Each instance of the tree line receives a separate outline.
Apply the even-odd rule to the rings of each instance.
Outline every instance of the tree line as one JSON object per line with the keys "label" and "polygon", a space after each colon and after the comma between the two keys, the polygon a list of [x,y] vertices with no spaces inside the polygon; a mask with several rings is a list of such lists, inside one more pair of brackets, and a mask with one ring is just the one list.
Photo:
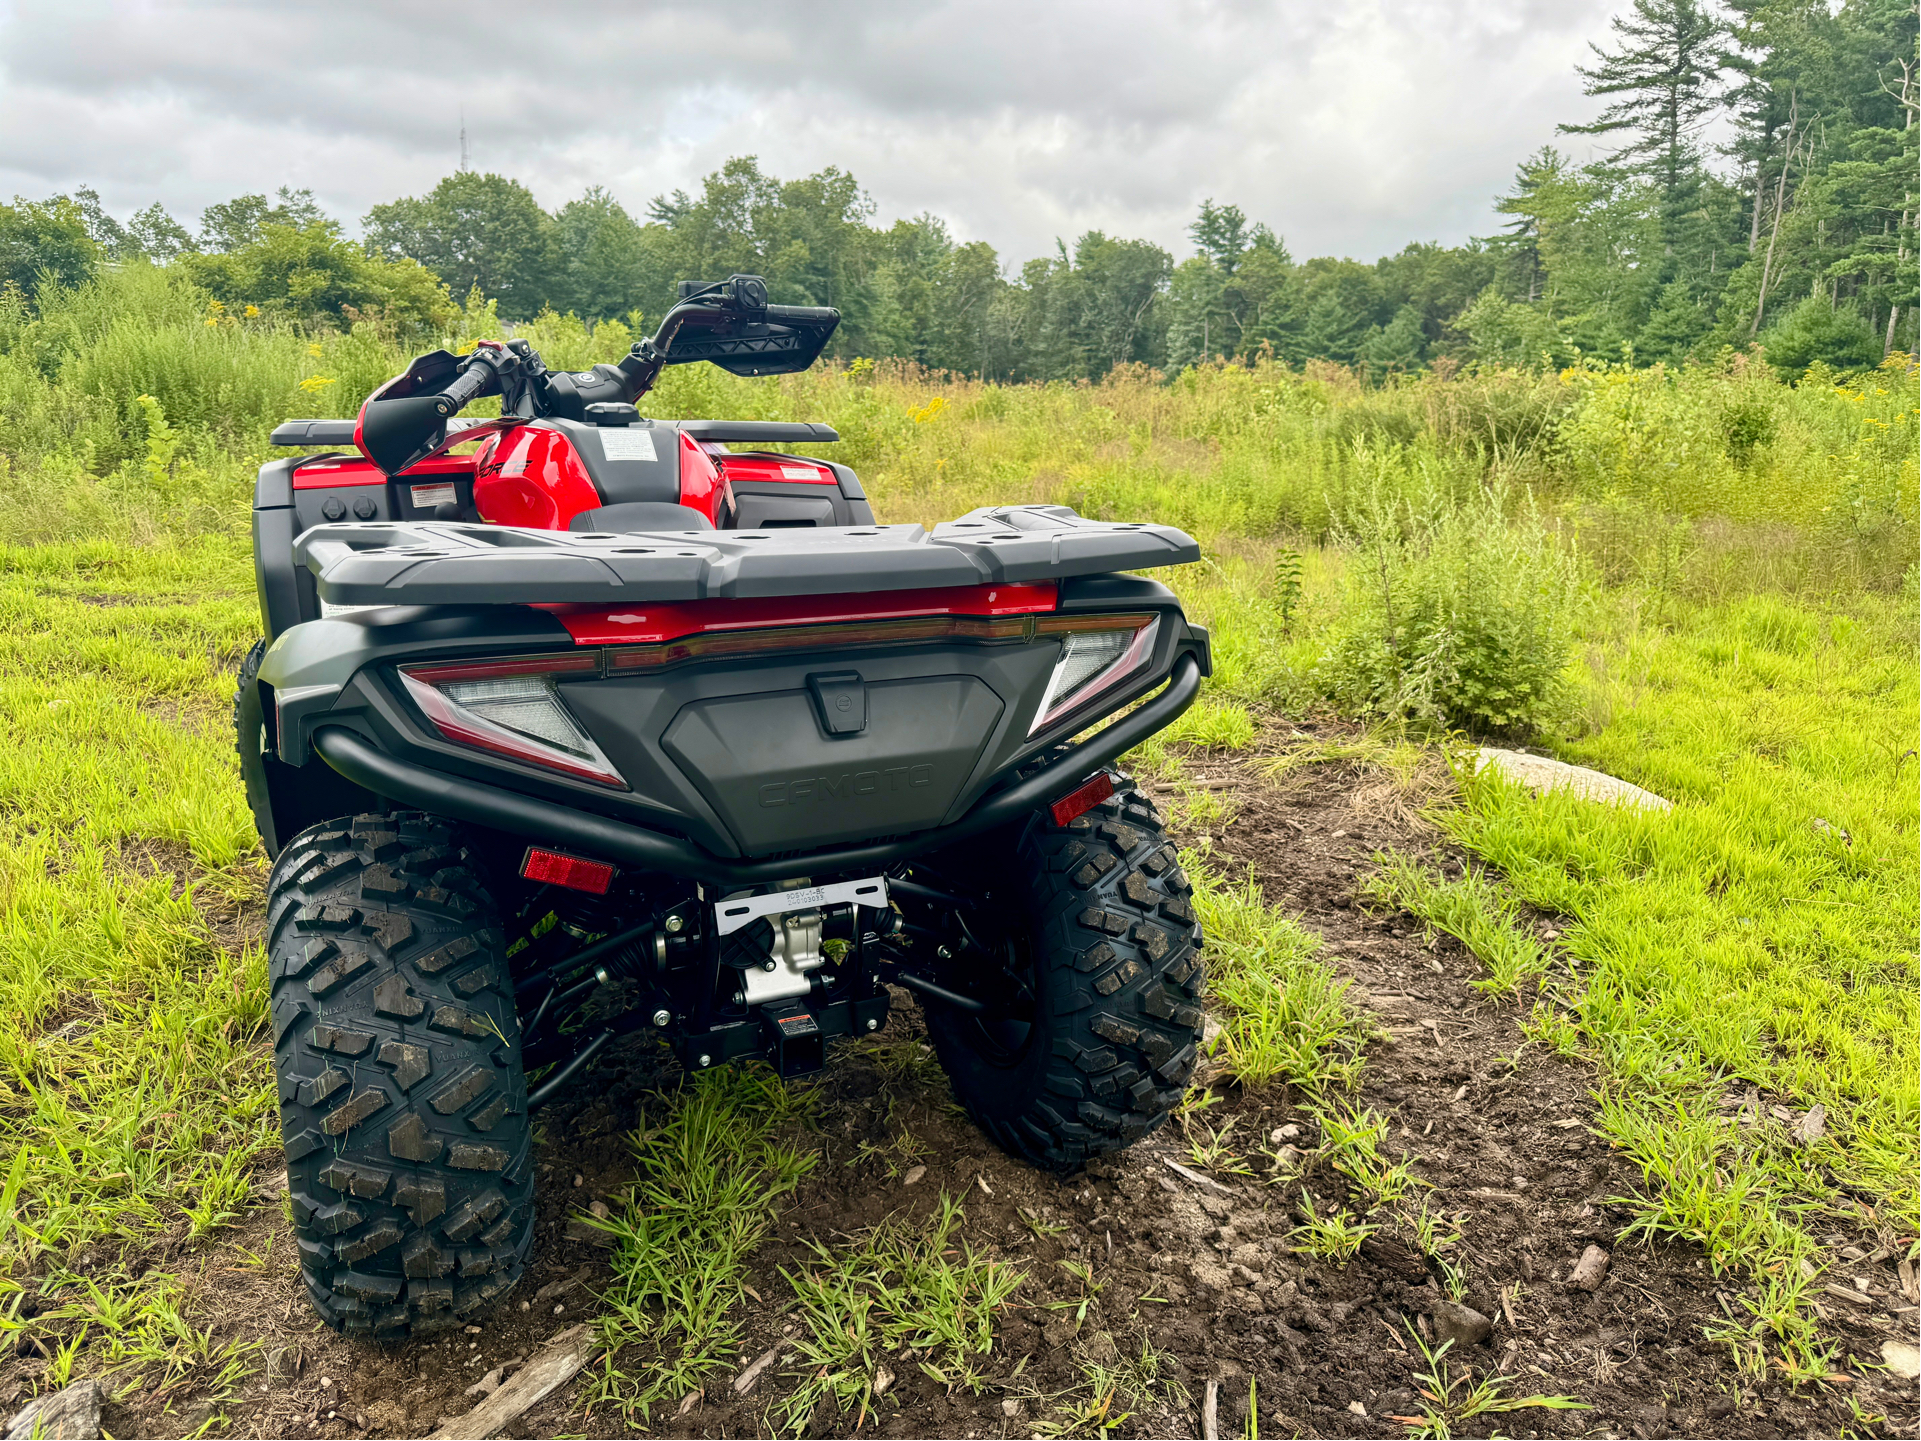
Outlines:
{"label": "tree line", "polygon": [[748,156],[726,161],[698,190],[656,196],[638,217],[598,186],[550,213],[514,178],[459,170],[427,192],[372,207],[356,241],[303,190],[244,196],[206,209],[192,232],[156,203],[121,223],[89,191],[0,207],[0,280],[29,297],[38,284],[78,284],[103,263],[177,265],[225,304],[345,324],[370,318],[428,331],[476,290],[514,320],[550,309],[592,319],[662,315],[678,281],[759,272],[777,301],[839,307],[838,355],[900,358],[998,380],[1079,380],[1131,363],[1171,372],[1211,359],[1326,360],[1383,375],[1449,359],[1561,365],[1583,357],[1670,363],[1761,343],[1771,361],[1795,376],[1813,362],[1858,369],[1917,343],[1917,0],[1633,0],[1579,74],[1606,107],[1594,121],[1560,130],[1591,137],[1600,157],[1582,164],[1551,144],[1528,156],[1495,206],[1496,232],[1454,247],[1420,242],[1372,263],[1325,256],[1296,261],[1281,236],[1231,203],[1202,202],[1183,258],[1152,242],[1090,231],[1014,269],[985,241],[962,242],[932,213],[878,227],[872,198],[841,168],[783,181]]}

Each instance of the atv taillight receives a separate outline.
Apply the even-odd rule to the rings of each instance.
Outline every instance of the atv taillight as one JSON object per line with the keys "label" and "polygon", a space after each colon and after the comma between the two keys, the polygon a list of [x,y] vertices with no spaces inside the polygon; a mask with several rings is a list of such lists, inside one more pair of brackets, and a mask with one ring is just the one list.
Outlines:
{"label": "atv taillight", "polygon": [[[1159,617],[1076,618],[1075,628],[1069,631],[1028,734],[1034,736],[1135,676],[1151,662]],[[1051,618],[1039,627],[1043,633],[1064,625],[1065,618]]]}
{"label": "atv taillight", "polygon": [[559,694],[556,680],[567,672],[593,668],[593,658],[562,657],[550,659],[403,667],[399,674],[411,697],[438,731],[447,739],[596,783],[627,789],[624,779],[569,712]]}
{"label": "atv taillight", "polygon": [[530,847],[525,854],[520,874],[526,879],[578,890],[597,895],[606,895],[616,871],[612,865],[537,847]]}

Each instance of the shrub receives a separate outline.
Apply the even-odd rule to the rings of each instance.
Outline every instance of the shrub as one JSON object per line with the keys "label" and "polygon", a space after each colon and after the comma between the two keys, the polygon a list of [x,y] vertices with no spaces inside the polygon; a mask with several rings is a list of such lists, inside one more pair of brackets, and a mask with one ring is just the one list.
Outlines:
{"label": "shrub", "polygon": [[1344,624],[1315,672],[1320,692],[1355,714],[1457,727],[1476,733],[1526,735],[1552,723],[1567,707],[1565,673],[1575,634],[1578,593],[1575,560],[1541,522],[1530,498],[1510,520],[1503,490],[1492,488],[1452,502],[1436,489],[1414,498],[1386,498],[1379,491],[1347,516],[1337,537],[1351,552]]}
{"label": "shrub", "polygon": [[1787,380],[1797,380],[1817,361],[1837,371],[1868,370],[1880,363],[1882,344],[1867,321],[1850,307],[1838,306],[1819,293],[1801,302],[1789,315],[1764,335],[1765,359]]}

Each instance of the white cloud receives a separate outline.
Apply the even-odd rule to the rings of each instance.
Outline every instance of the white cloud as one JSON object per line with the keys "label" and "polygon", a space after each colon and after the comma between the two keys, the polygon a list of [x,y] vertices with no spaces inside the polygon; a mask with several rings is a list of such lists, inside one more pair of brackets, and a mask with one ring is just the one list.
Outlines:
{"label": "white cloud", "polygon": [[1237,204],[1283,233],[1296,255],[1342,253],[1368,259],[1420,238],[1452,242],[1492,229],[1489,199],[1560,121],[1590,114],[1572,67],[1605,31],[1611,0],[1355,0],[1331,9],[1293,0],[906,0],[885,7],[845,0],[717,5],[673,0],[614,10],[471,1],[450,7],[348,0],[319,7],[185,0],[22,6],[0,7],[0,187],[34,196],[89,183],[121,214],[158,199],[183,218],[239,192],[302,184],[351,224],[374,203],[426,189],[455,165],[463,106],[476,167],[518,176],[549,206],[603,183],[638,213],[653,194],[697,184],[730,155],[752,153],[784,177],[835,165],[851,170],[878,202],[882,220],[930,209],[1016,263],[1092,227],[1185,249],[1184,229],[1203,196]]}

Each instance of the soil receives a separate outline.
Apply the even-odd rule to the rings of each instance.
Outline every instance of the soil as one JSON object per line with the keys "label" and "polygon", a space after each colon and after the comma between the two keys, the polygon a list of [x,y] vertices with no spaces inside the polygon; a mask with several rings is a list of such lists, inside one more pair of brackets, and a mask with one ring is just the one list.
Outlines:
{"label": "soil", "polygon": [[[1390,1146],[1410,1151],[1439,1211],[1460,1219],[1468,1305],[1493,1322],[1485,1342],[1457,1345],[1449,1360],[1508,1377],[1503,1393],[1572,1396],[1589,1409],[1510,1411],[1461,1424],[1461,1435],[1766,1436],[1917,1433],[1916,1387],[1878,1369],[1883,1340],[1914,1341],[1916,1314],[1900,1290],[1892,1257],[1843,1268],[1871,1280],[1870,1304],[1824,1302],[1837,1354],[1831,1383],[1792,1387],[1776,1372],[1746,1375],[1704,1330],[1738,1313],[1743,1278],[1713,1276],[1694,1248],[1619,1241],[1639,1176],[1595,1134],[1592,1068],[1521,1048],[1520,1012],[1473,989],[1482,967],[1451,940],[1429,941],[1411,917],[1371,914],[1355,901],[1355,884],[1381,849],[1447,853],[1379,779],[1336,764],[1295,772],[1280,786],[1260,781],[1247,754],[1191,757],[1191,768],[1237,807],[1209,836],[1219,865],[1257,877],[1269,900],[1302,917],[1381,1024],[1355,1101],[1391,1117]],[[1132,1405],[1114,1435],[1200,1435],[1202,1399],[1216,1382],[1220,1435],[1248,1435],[1251,1393],[1261,1435],[1396,1436],[1420,1409],[1410,1325],[1432,1336],[1445,1300],[1419,1257],[1388,1239],[1339,1264],[1290,1251],[1301,1185],[1218,1173],[1198,1179],[1177,1125],[1075,1178],[1053,1178],[1013,1162],[956,1113],[932,1066],[881,1068],[872,1049],[848,1045],[827,1073],[813,1139],[823,1154],[753,1263],[752,1286],[769,1304],[749,1325],[741,1367],[791,1334],[780,1267],[890,1213],[926,1214],[944,1190],[965,1198],[968,1243],[1017,1262],[1030,1278],[1001,1318],[989,1368],[1000,1388],[952,1395],[907,1363],[870,1432],[890,1436],[1027,1436],[1059,1417],[1048,1397],[1083,1385],[1083,1367],[1158,1352],[1165,1387]],[[237,1244],[271,1256],[265,1268],[242,1266],[227,1249],[166,1258],[166,1269],[189,1273],[215,1340],[256,1339],[273,1364],[227,1399],[155,1385],[107,1404],[105,1429],[117,1437],[179,1435],[219,1416],[234,1435],[343,1437],[420,1435],[475,1404],[464,1392],[479,1376],[590,1317],[610,1273],[605,1250],[567,1236],[567,1217],[631,1178],[623,1137],[646,1090],[672,1078],[656,1053],[641,1046],[608,1057],[542,1116],[541,1229],[527,1276],[481,1327],[395,1349],[348,1341],[318,1327],[298,1286],[271,1165]],[[511,1435],[764,1435],[766,1408],[789,1382],[780,1358],[745,1399],[723,1380],[643,1434],[606,1409],[586,1414],[568,1385],[522,1416]],[[1204,1120],[1250,1143],[1288,1125],[1301,1128],[1285,1142],[1311,1152],[1319,1137],[1284,1086],[1246,1093],[1223,1084]],[[924,1175],[907,1185],[906,1165],[855,1159],[863,1141],[884,1146],[904,1123],[927,1144]],[[1083,1326],[1045,1303],[1079,1294],[1058,1261],[1090,1258],[1103,1287]],[[11,1347],[0,1370],[0,1410],[37,1391],[48,1362]],[[920,1047],[925,1035],[912,1001],[903,994],[882,1045]],[[1590,1294],[1567,1279],[1590,1244],[1612,1253],[1604,1282]],[[1301,1176],[1323,1207],[1341,1198],[1338,1178],[1308,1163]],[[1861,1231],[1831,1240],[1869,1252],[1895,1239]],[[819,1413],[816,1434],[846,1434],[855,1418]],[[1020,1216],[1023,1208],[1064,1229],[1039,1241]]]}

